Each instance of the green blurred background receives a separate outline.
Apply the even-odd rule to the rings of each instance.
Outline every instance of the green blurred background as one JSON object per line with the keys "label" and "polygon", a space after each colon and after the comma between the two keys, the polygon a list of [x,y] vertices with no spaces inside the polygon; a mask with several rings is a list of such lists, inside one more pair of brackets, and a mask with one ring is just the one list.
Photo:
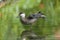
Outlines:
{"label": "green blurred background", "polygon": [[[0,8],[0,40],[17,40],[17,39],[21,34],[23,31],[24,31],[26,26],[24,26],[20,21],[18,17],[17,19],[17,17],[20,11],[21,12],[22,11],[26,13],[27,16],[32,13],[34,13],[38,11],[39,11],[43,12],[46,16],[46,20],[40,19],[31,27],[33,27],[33,31],[38,35],[43,36],[54,34],[57,29],[60,28],[60,0],[7,0],[6,5]],[[25,29],[27,29],[29,29],[29,28],[27,25],[28,28]]]}

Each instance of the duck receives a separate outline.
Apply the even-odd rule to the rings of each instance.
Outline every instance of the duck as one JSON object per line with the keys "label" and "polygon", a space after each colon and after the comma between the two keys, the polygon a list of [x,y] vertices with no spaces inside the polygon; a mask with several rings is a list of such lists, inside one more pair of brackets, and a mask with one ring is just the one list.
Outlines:
{"label": "duck", "polygon": [[24,12],[20,12],[19,15],[21,23],[26,24],[33,24],[35,22],[40,18],[45,18],[46,17],[43,13],[39,12],[38,12],[34,14],[32,14],[27,17],[26,18],[26,14]]}
{"label": "duck", "polygon": [[[37,36],[36,34],[33,30],[32,28],[32,24],[38,20],[40,18],[41,18],[45,19],[46,17],[43,13],[39,11],[39,12],[31,14],[28,16],[26,16],[26,13],[22,12],[19,13],[18,16],[20,19],[21,23],[25,25],[26,23],[26,25],[30,25],[30,29],[28,30],[23,31],[21,35],[21,39],[24,40],[26,40],[26,38],[31,39],[33,39],[38,38],[38,34]],[[42,39],[41,36],[40,39]]]}

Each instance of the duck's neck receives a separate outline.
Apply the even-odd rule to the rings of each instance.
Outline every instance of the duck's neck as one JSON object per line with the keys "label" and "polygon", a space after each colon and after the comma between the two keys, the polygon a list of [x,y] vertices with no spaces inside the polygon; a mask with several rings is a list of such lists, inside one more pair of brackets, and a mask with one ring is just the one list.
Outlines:
{"label": "duck's neck", "polygon": [[28,22],[27,21],[27,19],[25,17],[21,17],[20,19],[22,23]]}
{"label": "duck's neck", "polygon": [[25,21],[26,18],[24,17],[19,18],[23,21]]}

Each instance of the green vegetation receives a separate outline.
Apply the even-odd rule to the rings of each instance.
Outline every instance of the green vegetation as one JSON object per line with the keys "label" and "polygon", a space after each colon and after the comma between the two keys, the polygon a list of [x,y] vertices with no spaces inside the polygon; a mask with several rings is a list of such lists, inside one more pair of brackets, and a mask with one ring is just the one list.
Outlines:
{"label": "green vegetation", "polygon": [[[46,20],[40,19],[33,25],[33,29],[36,34],[39,35],[43,36],[51,34],[54,34],[55,30],[60,27],[59,23],[60,25],[60,1],[58,0],[36,0],[38,1],[34,0],[28,0],[30,1],[26,0],[28,1],[22,0],[18,0],[18,2],[14,3],[11,2],[11,4],[5,4],[7,5],[2,8],[0,8],[0,40],[16,40],[19,35],[20,37],[21,33],[26,29],[24,27],[26,26],[22,25],[19,19],[20,18],[17,18],[18,15],[20,11],[22,11],[26,13],[26,15],[28,15],[32,13],[36,12],[40,10],[42,12],[46,15]],[[44,4],[44,6],[43,6],[40,4]],[[43,9],[40,7],[41,5],[43,8]],[[27,29],[29,29],[28,27]],[[39,7],[39,5],[40,5],[40,6]]]}

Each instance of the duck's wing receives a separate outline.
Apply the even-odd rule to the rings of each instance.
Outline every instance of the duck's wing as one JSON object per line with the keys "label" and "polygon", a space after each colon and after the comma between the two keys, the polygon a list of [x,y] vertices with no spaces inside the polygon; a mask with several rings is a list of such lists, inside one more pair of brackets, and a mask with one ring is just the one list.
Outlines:
{"label": "duck's wing", "polygon": [[30,16],[26,18],[28,19],[29,20],[33,19],[34,18]]}
{"label": "duck's wing", "polygon": [[28,16],[27,19],[32,19],[36,18],[36,14],[32,14]]}

